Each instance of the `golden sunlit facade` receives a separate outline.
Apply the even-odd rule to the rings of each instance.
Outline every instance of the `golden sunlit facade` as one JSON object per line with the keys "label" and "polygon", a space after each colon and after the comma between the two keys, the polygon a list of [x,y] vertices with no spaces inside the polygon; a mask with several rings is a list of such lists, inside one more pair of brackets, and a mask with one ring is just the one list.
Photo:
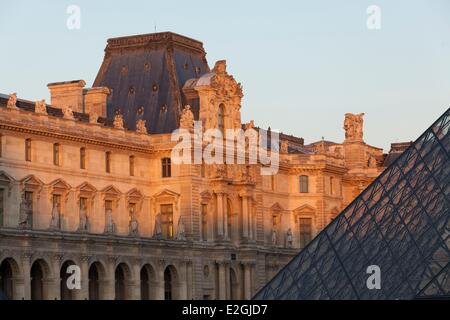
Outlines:
{"label": "golden sunlit facade", "polygon": [[[172,131],[181,127],[192,132],[193,120],[202,122],[203,129],[253,129],[262,133],[252,122],[242,123],[240,111],[243,89],[227,71],[225,61],[219,61],[209,70],[201,43],[173,32],[109,39],[104,60],[92,89],[82,80],[48,84],[51,97],[50,104],[19,99],[14,95],[0,95],[0,258],[3,291],[12,299],[248,299],[318,233],[382,171],[384,158],[382,149],[370,146],[363,141],[363,115],[345,114],[344,128],[346,137],[343,143],[323,141],[305,145],[302,138],[280,134],[279,153],[278,172],[274,175],[260,175],[261,164],[179,164],[171,158],[176,141],[172,140]],[[69,265],[78,265],[81,271],[81,290],[68,290],[64,285]]]}

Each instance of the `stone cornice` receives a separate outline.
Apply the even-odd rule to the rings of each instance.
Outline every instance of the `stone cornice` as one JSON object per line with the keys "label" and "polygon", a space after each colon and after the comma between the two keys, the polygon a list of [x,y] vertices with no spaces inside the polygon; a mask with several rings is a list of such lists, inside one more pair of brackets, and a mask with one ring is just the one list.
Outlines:
{"label": "stone cornice", "polygon": [[[127,142],[118,140],[114,141],[114,139],[110,137],[103,139],[99,137],[89,136],[78,131],[77,133],[73,132],[65,131],[56,128],[39,126],[39,125],[33,123],[31,124],[0,119],[0,129],[3,130],[39,136],[55,138],[61,140],[71,141],[83,144],[95,145],[109,148],[125,150],[149,154],[153,153],[153,148],[149,143],[147,147],[143,144],[139,144],[128,141]],[[77,123],[73,126],[81,125],[90,125]]]}

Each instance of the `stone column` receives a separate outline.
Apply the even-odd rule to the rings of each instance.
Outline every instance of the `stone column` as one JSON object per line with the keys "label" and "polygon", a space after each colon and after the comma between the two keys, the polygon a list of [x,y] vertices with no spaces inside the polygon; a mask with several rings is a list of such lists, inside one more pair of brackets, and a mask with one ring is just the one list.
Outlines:
{"label": "stone column", "polygon": [[227,239],[229,238],[228,233],[228,215],[227,202],[227,198],[225,195],[223,198],[222,196],[223,220],[224,234],[224,238]]}
{"label": "stone column", "polygon": [[106,265],[105,279],[103,279],[103,289],[101,295],[101,299],[104,300],[114,300],[115,298],[115,268],[116,258],[114,257],[109,257],[108,260],[107,267]]}
{"label": "stone column", "polygon": [[128,295],[126,298],[130,300],[139,300],[141,299],[140,276],[140,263],[137,261],[132,267],[132,277],[130,280],[129,287],[127,291]]}
{"label": "stone column", "polygon": [[155,284],[154,288],[150,288],[154,290],[154,299],[157,300],[163,300],[165,299],[164,292],[164,269],[165,265],[164,261],[160,261],[158,264],[158,268],[155,272]]}
{"label": "stone column", "polygon": [[225,300],[226,298],[226,262],[224,261],[220,261],[219,263],[218,261],[219,269],[219,300]]}
{"label": "stone column", "polygon": [[186,262],[182,262],[180,263],[179,274],[178,293],[177,299],[180,300],[186,300],[187,298],[187,267]]}
{"label": "stone column", "polygon": [[49,278],[47,282],[47,285],[44,285],[44,289],[46,287],[48,291],[46,297],[50,300],[60,300],[61,298],[60,285],[61,278],[60,280],[60,273],[61,263],[63,256],[59,254],[57,254],[53,256],[52,264],[53,274],[53,278]]}
{"label": "stone column", "polygon": [[193,270],[192,261],[188,261],[187,264],[186,268],[187,276],[186,274],[187,288],[187,297],[185,297],[189,300],[192,300],[193,298]]}
{"label": "stone column", "polygon": [[83,256],[80,258],[81,266],[80,265],[81,273],[81,289],[77,291],[77,299],[80,300],[88,300],[89,298],[89,256]]}
{"label": "stone column", "polygon": [[249,300],[251,299],[251,291],[252,293],[251,286],[251,264],[249,263],[244,263],[244,299]]}
{"label": "stone column", "polygon": [[224,237],[223,226],[223,193],[219,192],[220,193],[216,193],[217,197],[217,234],[219,239],[223,238]]}
{"label": "stone column", "polygon": [[18,299],[30,300],[31,298],[31,279],[30,275],[31,267],[31,254],[27,253],[24,253],[22,257],[23,282],[22,289],[22,295],[17,297],[19,298]]}

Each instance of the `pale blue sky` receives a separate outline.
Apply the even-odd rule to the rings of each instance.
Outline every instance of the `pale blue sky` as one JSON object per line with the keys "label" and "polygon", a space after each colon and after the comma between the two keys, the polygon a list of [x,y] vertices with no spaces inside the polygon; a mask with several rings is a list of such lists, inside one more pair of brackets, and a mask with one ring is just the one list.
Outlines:
{"label": "pale blue sky", "polygon": [[[162,1],[80,1],[3,1],[0,5],[0,93],[18,92],[18,97],[33,100],[49,97],[46,83],[74,79],[83,79],[91,86],[102,61],[107,38],[118,36],[153,32],[155,23],[158,31],[172,31],[203,41],[210,66],[217,60],[226,58],[229,70],[243,85],[245,94],[242,106],[242,117],[245,122],[253,118],[258,126],[280,129],[284,132],[304,137],[307,143],[319,140],[323,135],[327,140],[342,141],[344,137],[342,126],[345,112],[365,112],[365,139],[367,143],[388,149],[390,142],[413,140],[450,106],[450,0],[388,0],[232,1]],[[373,3],[381,8],[381,30],[371,31],[366,28],[366,8]],[[72,3],[81,8],[81,30],[67,30],[67,8]]]}

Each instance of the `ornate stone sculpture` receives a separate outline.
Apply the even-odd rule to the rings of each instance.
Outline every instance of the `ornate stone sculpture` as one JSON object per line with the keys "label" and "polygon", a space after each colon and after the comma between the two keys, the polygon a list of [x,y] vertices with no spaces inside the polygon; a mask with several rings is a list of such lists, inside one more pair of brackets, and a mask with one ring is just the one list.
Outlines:
{"label": "ornate stone sculpture", "polygon": [[60,220],[60,205],[56,203],[53,205],[52,214],[50,225],[50,229],[53,230],[60,230],[60,225],[61,227]]}
{"label": "ornate stone sculpture", "polygon": [[124,125],[123,116],[119,113],[115,115],[114,118],[113,124],[115,129],[119,129],[123,130],[124,129]]}
{"label": "ornate stone sculpture", "polygon": [[139,231],[138,229],[139,225],[138,220],[137,220],[135,211],[133,207],[131,207],[130,210],[130,219],[129,228],[129,232],[131,236],[137,236],[139,235]]}
{"label": "ornate stone sculpture", "polygon": [[72,108],[70,106],[66,106],[62,108],[63,114],[63,118],[65,119],[74,120],[74,117]]}
{"label": "ornate stone sculpture", "polygon": [[289,145],[287,140],[283,140],[281,141],[281,145],[280,149],[281,153],[288,153],[288,147]]}
{"label": "ornate stone sculpture", "polygon": [[346,140],[350,140],[361,141],[363,140],[363,119],[364,113],[357,114],[347,113],[345,115],[344,125],[345,135]]}
{"label": "ornate stone sculpture", "polygon": [[277,233],[275,229],[272,229],[271,240],[273,246],[275,246],[277,243]]}
{"label": "ornate stone sculpture", "polygon": [[183,129],[187,129],[189,130],[194,128],[194,116],[191,110],[191,109],[190,105],[186,105],[183,110],[181,115],[180,122],[180,128]]}
{"label": "ornate stone sculpture", "polygon": [[288,228],[286,235],[286,247],[288,248],[292,248],[293,246],[293,237],[292,233],[291,228]]}
{"label": "ornate stone sculpture", "polygon": [[17,94],[15,93],[13,93],[9,95],[9,98],[7,104],[7,109],[13,110],[17,110],[18,108],[16,104],[17,102]]}
{"label": "ornate stone sculpture", "polygon": [[105,218],[105,230],[104,232],[108,234],[114,234],[115,232],[115,225],[113,220],[112,211],[111,209],[107,209],[106,211]]}
{"label": "ornate stone sculpture", "polygon": [[31,227],[31,222],[32,212],[31,205],[30,201],[25,199],[25,194],[23,191],[20,205],[19,218],[19,227],[26,229]]}
{"label": "ornate stone sculpture", "polygon": [[87,213],[87,209],[85,203],[82,208],[80,210],[80,218],[78,231],[83,232],[89,231],[89,225]]}
{"label": "ornate stone sculpture", "polygon": [[177,239],[178,240],[185,241],[186,239],[185,232],[185,228],[184,221],[182,216],[181,215],[178,222]]}
{"label": "ornate stone sculpture", "polygon": [[45,99],[40,100],[42,101],[36,101],[35,104],[35,113],[45,115],[47,115],[47,111]]}
{"label": "ornate stone sculpture", "polygon": [[159,240],[162,239],[162,230],[161,219],[161,215],[162,214],[158,213],[155,218],[154,236],[154,238]]}
{"label": "ornate stone sculpture", "polygon": [[91,112],[89,115],[89,123],[93,124],[97,124],[98,122],[98,114],[95,112]]}
{"label": "ornate stone sculpture", "polygon": [[146,120],[139,119],[136,123],[136,132],[142,134],[147,134],[146,121]]}

